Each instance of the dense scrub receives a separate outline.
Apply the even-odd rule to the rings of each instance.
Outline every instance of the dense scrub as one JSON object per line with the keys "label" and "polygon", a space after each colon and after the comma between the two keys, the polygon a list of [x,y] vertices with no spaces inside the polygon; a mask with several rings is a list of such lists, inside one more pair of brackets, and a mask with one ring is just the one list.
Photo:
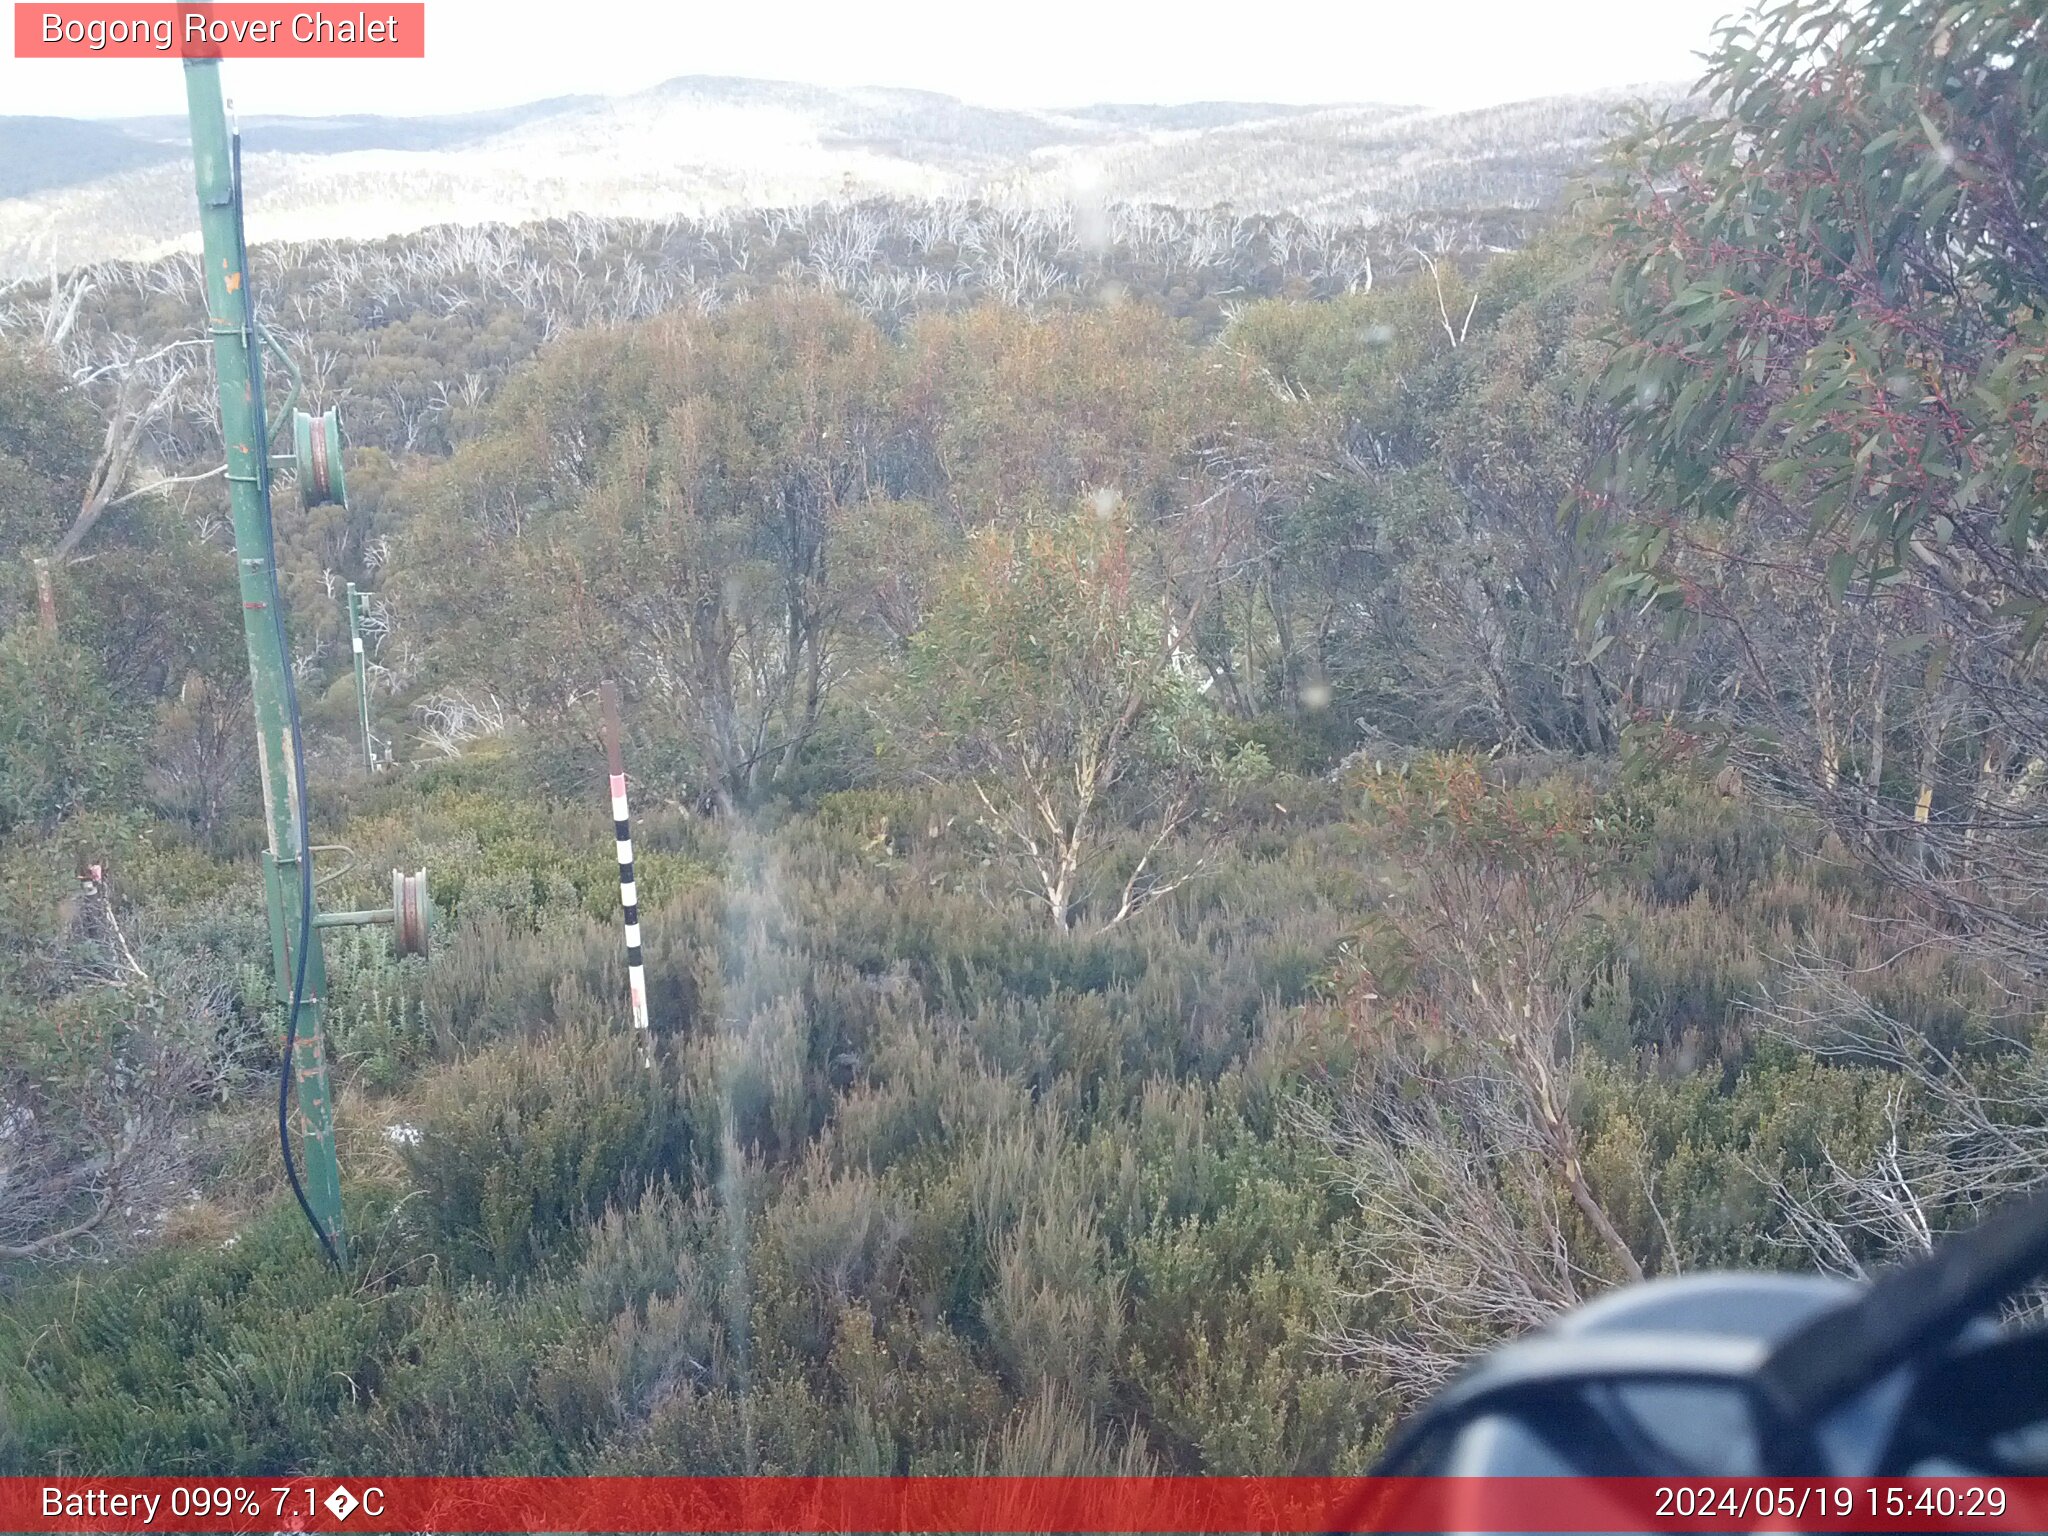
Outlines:
{"label": "dense scrub", "polygon": [[[6,1459],[19,1466],[237,1470],[370,1465],[408,1470],[1338,1470],[1359,1468],[1401,1398],[1387,1377],[1332,1352],[1333,1336],[1400,1338],[1429,1254],[1400,1258],[1417,1233],[1362,1218],[1315,1114],[1343,1114],[1366,1061],[1390,1069],[1362,966],[1398,997],[1401,941],[1360,921],[1403,883],[1406,832],[1359,787],[1277,779],[1215,817],[1205,875],[1108,934],[1070,934],[985,902],[976,842],[925,793],[842,792],[777,825],[713,829],[669,814],[644,825],[648,868],[672,870],[645,908],[660,1041],[650,1073],[620,1023],[621,955],[600,886],[582,892],[568,863],[516,883],[477,868],[441,887],[452,930],[432,965],[392,961],[380,938],[338,947],[332,1020],[356,1256],[347,1275],[328,1272],[270,1173],[274,1153],[247,1098],[188,1105],[179,1183],[146,1190],[149,1256],[16,1283],[8,1306]],[[1649,1268],[1778,1261],[1795,1235],[1745,1163],[1803,1180],[1883,1135],[1884,1075],[1824,1066],[1739,1024],[1769,956],[1794,938],[1868,953],[1853,907],[1869,893],[1813,864],[1811,840],[1707,793],[1678,790],[1635,817],[1640,846],[1602,888],[1573,1106],[1588,1165]],[[366,853],[410,827],[454,831],[495,781],[518,819],[508,765],[357,790],[347,834]],[[1984,1021],[1984,1002],[1931,968],[1900,982],[1900,1012]],[[1402,1071],[1446,1072],[1450,1043]]]}
{"label": "dense scrub", "polygon": [[[278,1020],[254,862],[260,839],[228,551],[205,484],[105,504],[39,620],[26,570],[90,504],[101,424],[46,351],[0,351],[0,1257],[0,1467],[80,1470],[1306,1472],[1360,1470],[1396,1415],[1473,1351],[1620,1281],[1722,1264],[1861,1267],[1911,1251],[2042,1176],[2039,933],[2038,483],[2010,478],[2001,534],[1975,481],[1858,479],[1812,445],[1852,408],[1890,432],[1901,412],[1891,380],[1792,361],[1770,264],[1841,263],[1821,327],[1875,325],[1865,269],[1907,249],[1806,249],[1767,159],[1730,158],[1714,117],[1617,149],[1614,183],[1569,231],[1478,270],[1249,306],[1220,331],[1148,303],[948,307],[882,324],[841,298],[798,287],[559,335],[396,459],[367,453],[350,513],[279,510],[316,788],[316,841],[346,845],[323,901],[373,906],[382,870],[426,864],[445,928],[433,960],[395,959],[381,933],[332,936],[328,1018],[354,1254],[328,1271],[280,1183],[270,1116]],[[2016,55],[2006,25],[1896,1],[1835,16],[1882,59],[1882,111],[1943,124],[1976,174],[2038,165],[2044,126],[1985,114]],[[1957,453],[2037,464],[2037,268],[2001,259],[2039,231],[1956,232],[1981,277],[1914,289],[1922,325],[2010,349]],[[654,1035],[649,1065],[626,1027],[618,884],[592,694],[606,676],[623,686]],[[1702,271],[1662,192],[1680,172],[1749,200],[1740,274]],[[1784,31],[1720,66],[1738,108],[1789,78],[1839,106],[1877,87],[1840,61],[1812,77]],[[365,774],[333,596],[346,578],[373,590],[372,711],[395,765]],[[1723,367],[1740,286],[1761,272],[1750,370]],[[1822,485],[1844,510],[1798,530],[1768,486]],[[1948,58],[1921,107],[1886,92]]]}

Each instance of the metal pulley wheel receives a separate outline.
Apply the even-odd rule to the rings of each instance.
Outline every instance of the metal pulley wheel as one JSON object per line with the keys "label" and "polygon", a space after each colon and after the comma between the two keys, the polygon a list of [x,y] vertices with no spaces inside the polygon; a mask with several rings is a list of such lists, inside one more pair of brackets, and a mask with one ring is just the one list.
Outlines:
{"label": "metal pulley wheel", "polygon": [[318,415],[294,411],[294,438],[298,485],[303,506],[309,509],[324,504],[346,504],[338,411],[331,409]]}
{"label": "metal pulley wheel", "polygon": [[426,957],[430,951],[431,927],[431,903],[428,896],[426,872],[422,869],[410,875],[394,869],[392,877],[394,944],[398,954]]}

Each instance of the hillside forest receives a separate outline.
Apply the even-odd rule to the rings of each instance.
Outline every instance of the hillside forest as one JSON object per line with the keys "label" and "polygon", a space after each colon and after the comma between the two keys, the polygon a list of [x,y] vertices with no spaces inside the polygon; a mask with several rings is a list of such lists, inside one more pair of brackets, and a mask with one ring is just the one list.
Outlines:
{"label": "hillside forest", "polygon": [[[1349,1473],[1471,1355],[1631,1279],[1736,1265],[1860,1273],[1919,1251],[2048,1175],[2048,822],[2048,42],[2042,1],[1775,0],[1721,40],[1693,106],[1644,116],[1545,214],[1447,227],[1119,208],[1101,231],[979,204],[852,203],[667,223],[585,220],[257,250],[252,277],[265,314],[348,429],[348,508],[276,502],[326,908],[374,907],[393,867],[426,869],[440,924],[433,956],[398,958],[382,928],[331,931],[327,1015],[351,1256],[329,1267],[283,1182],[252,706],[194,262],[109,263],[0,291],[0,1472]],[[651,1067],[631,1031],[597,687],[621,686],[653,1029]],[[365,588],[377,771],[363,765],[342,591]]]}

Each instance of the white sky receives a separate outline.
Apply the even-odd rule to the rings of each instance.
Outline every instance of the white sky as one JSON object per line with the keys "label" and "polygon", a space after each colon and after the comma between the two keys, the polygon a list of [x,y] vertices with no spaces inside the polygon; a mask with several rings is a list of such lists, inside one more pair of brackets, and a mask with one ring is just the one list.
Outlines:
{"label": "white sky", "polygon": [[[1061,106],[1103,101],[1268,100],[1286,102],[1384,101],[1462,108],[1610,86],[1694,80],[1714,23],[1744,0],[1095,0],[517,0],[427,0],[427,59],[420,61],[227,61],[226,88],[242,113],[427,113],[512,104],[555,94],[630,92],[682,74],[725,74],[843,86],[888,85],[937,90],[983,104]],[[184,111],[177,61],[58,61],[0,58],[0,113],[99,117]],[[329,0],[329,15],[377,14],[376,0]]]}

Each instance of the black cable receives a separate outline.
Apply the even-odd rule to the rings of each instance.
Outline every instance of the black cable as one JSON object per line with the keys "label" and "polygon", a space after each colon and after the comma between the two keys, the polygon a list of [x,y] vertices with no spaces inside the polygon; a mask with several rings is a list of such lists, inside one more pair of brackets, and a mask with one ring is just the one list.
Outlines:
{"label": "black cable", "polygon": [[251,408],[259,435],[256,451],[258,491],[264,512],[271,610],[281,669],[293,776],[293,827],[300,880],[299,919],[293,984],[289,1000],[279,1082],[277,1125],[285,1169],[293,1194],[331,1263],[338,1269],[343,1266],[336,1243],[314,1211],[305,1192],[292,1150],[289,1122],[298,1018],[303,1002],[311,942],[314,896],[311,864],[307,782],[300,715],[283,613],[271,503],[269,422],[262,388],[261,349],[256,331],[255,300],[248,258],[244,220],[241,142],[238,129],[232,135],[232,169],[238,268],[242,275],[248,325],[245,338],[252,395]]}

